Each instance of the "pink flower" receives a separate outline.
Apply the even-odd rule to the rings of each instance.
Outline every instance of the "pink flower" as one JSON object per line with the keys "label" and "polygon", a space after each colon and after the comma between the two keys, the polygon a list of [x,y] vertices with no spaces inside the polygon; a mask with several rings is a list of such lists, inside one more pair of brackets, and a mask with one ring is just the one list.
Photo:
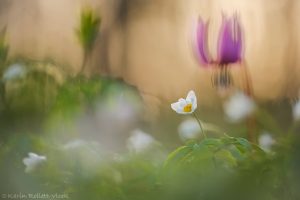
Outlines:
{"label": "pink flower", "polygon": [[201,63],[202,64],[207,67],[214,66],[211,64],[216,64],[222,66],[236,63],[242,61],[242,51],[243,45],[242,34],[242,30],[237,14],[236,14],[229,18],[223,14],[222,26],[219,33],[217,59],[211,58],[208,48],[208,27],[209,23],[202,20],[202,18],[199,18],[197,29],[196,43],[197,51],[198,56]]}

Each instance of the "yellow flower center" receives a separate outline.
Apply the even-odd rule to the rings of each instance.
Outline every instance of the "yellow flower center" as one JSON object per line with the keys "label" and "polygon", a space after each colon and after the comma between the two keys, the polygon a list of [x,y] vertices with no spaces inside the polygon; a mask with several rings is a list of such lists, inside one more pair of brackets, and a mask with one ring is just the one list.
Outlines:
{"label": "yellow flower center", "polygon": [[186,104],[188,105],[184,106],[183,111],[186,112],[191,112],[192,110],[192,104]]}

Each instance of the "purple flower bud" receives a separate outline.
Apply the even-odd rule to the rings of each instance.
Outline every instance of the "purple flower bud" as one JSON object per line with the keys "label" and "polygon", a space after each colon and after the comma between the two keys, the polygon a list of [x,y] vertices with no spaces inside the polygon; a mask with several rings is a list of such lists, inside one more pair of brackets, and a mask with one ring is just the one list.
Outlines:
{"label": "purple flower bud", "polygon": [[207,36],[208,30],[208,22],[205,23],[202,19],[203,18],[199,18],[197,29],[196,41],[197,51],[198,56],[200,61],[204,66],[209,66],[207,65],[211,64],[211,59],[208,50],[208,40]]}
{"label": "purple flower bud", "polygon": [[219,36],[218,49],[218,58],[217,62],[221,65],[225,65],[235,63],[241,61],[242,55],[242,33],[241,26],[238,19],[238,17],[236,14],[230,18],[223,16],[222,28],[221,28]]}

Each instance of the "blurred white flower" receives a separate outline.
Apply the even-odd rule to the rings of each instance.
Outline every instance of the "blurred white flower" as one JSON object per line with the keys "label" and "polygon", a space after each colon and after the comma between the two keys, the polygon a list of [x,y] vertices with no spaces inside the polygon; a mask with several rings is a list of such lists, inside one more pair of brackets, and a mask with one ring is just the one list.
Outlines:
{"label": "blurred white flower", "polygon": [[194,91],[192,89],[188,94],[186,98],[186,99],[181,98],[176,102],[171,104],[171,108],[176,112],[179,114],[190,114],[194,112],[197,107],[197,99]]}
{"label": "blurred white flower", "polygon": [[[80,157],[81,155],[85,155],[83,156],[86,160],[88,157],[92,157],[94,159],[95,159],[94,155],[98,155],[96,157],[100,156],[99,152],[101,152],[101,148],[100,144],[96,141],[88,141],[81,139],[74,139],[70,141],[63,145],[62,144],[62,149],[67,151],[71,153],[76,153],[76,156]],[[79,152],[81,153],[78,153]]]}
{"label": "blurred white flower", "polygon": [[26,167],[25,172],[28,173],[32,172],[40,165],[48,159],[44,156],[41,156],[31,152],[29,154],[28,152],[28,157],[27,157],[23,159],[23,163],[24,163]]}
{"label": "blurred white flower", "polygon": [[250,115],[254,112],[256,106],[253,100],[242,92],[236,92],[235,94],[231,96],[227,102],[225,102],[223,106],[225,113],[230,120],[230,121],[235,122],[241,121]]}
{"label": "blurred white flower", "polygon": [[294,104],[293,109],[293,117],[295,121],[296,121],[300,120],[300,100],[299,100]]}
{"label": "blurred white flower", "polygon": [[26,75],[27,72],[25,66],[21,64],[15,63],[17,64],[13,64],[6,69],[3,75],[2,79],[5,81],[17,79],[22,78]]}
{"label": "blurred white flower", "polygon": [[82,147],[88,144],[87,143],[87,142],[83,140],[79,139],[74,139],[76,140],[72,140],[68,142],[64,145],[63,144],[63,149],[66,150],[74,149]]}
{"label": "blurred white flower", "polygon": [[264,132],[264,133],[260,135],[258,141],[259,139],[258,143],[259,141],[259,146],[264,150],[268,152],[272,149],[271,148],[276,142],[272,136],[272,135],[266,132]]}
{"label": "blurred white flower", "polygon": [[105,118],[110,117],[111,117],[121,122],[127,122],[134,118],[138,115],[141,105],[139,100],[135,95],[130,93],[131,92],[123,92],[121,93],[115,94],[110,96],[103,104],[101,109],[105,116],[104,115]]}
{"label": "blurred white flower", "polygon": [[127,143],[127,148],[131,151],[136,153],[140,153],[145,151],[151,148],[156,142],[154,138],[150,135],[138,129],[137,129],[133,131],[132,130],[131,136],[128,138]]}
{"label": "blurred white flower", "polygon": [[62,145],[62,150],[64,150],[64,154],[72,159],[76,160],[76,162],[80,164],[80,167],[82,171],[82,176],[90,177],[95,175],[98,171],[100,165],[101,166],[103,162],[103,152],[101,148],[101,146],[96,140],[92,141],[81,139],[73,139],[66,143],[66,144]]}
{"label": "blurred white flower", "polygon": [[179,136],[182,141],[185,141],[190,139],[194,139],[198,138],[201,134],[201,129],[196,119],[193,119],[191,118],[184,121],[180,124],[178,128]]}

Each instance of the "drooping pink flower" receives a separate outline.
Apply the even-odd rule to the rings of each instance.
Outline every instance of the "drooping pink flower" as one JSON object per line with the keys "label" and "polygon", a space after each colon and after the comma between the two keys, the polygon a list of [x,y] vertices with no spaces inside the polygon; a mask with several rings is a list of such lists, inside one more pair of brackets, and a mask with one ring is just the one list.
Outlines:
{"label": "drooping pink flower", "polygon": [[208,44],[208,21],[204,22],[200,17],[197,24],[196,41],[196,51],[200,62],[202,67],[209,68],[213,68],[218,69],[214,73],[211,80],[214,87],[216,87],[221,94],[228,92],[233,84],[233,79],[229,70],[227,68],[233,64],[241,62],[243,58],[243,47],[242,28],[237,14],[232,15],[234,16],[228,17],[223,14],[222,24],[220,29],[219,34],[217,45],[217,58],[212,58],[209,51]]}
{"label": "drooping pink flower", "polygon": [[199,18],[197,29],[196,44],[199,60],[203,66],[208,67],[213,65],[211,64],[222,66],[236,63],[242,60],[243,41],[242,36],[242,30],[237,14],[236,14],[231,17],[223,16],[222,25],[219,34],[218,44],[217,48],[218,50],[216,59],[212,59],[209,52],[208,45],[208,27],[209,23],[202,20],[202,18]]}
{"label": "drooping pink flower", "polygon": [[205,66],[211,64],[211,58],[209,54],[208,47],[208,22],[205,22],[201,19],[203,18],[199,18],[197,29],[196,42],[197,51],[201,64],[203,64]]}
{"label": "drooping pink flower", "polygon": [[236,14],[230,18],[227,18],[225,15],[223,18],[222,27],[220,31],[218,45],[218,58],[217,62],[221,65],[226,65],[239,62],[242,58],[242,33],[241,26],[238,19],[237,15]]}

